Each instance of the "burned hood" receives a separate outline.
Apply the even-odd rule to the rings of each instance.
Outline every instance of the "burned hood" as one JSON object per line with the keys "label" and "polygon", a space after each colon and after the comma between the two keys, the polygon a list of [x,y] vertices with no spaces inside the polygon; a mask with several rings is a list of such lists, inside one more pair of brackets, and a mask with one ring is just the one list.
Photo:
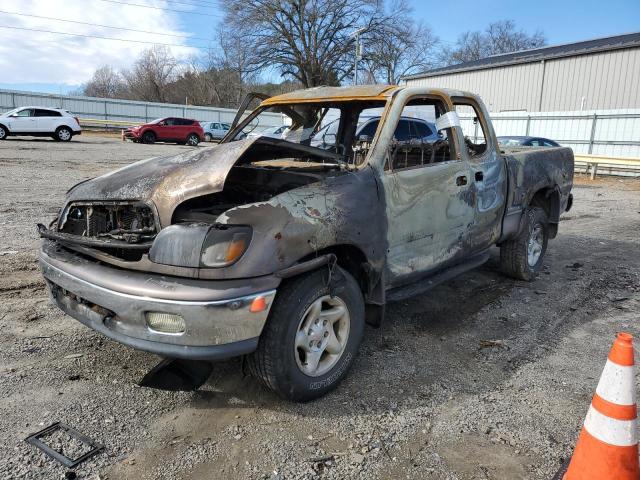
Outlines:
{"label": "burned hood", "polygon": [[201,148],[174,156],[157,157],[137,162],[99,177],[89,180],[77,185],[68,192],[67,202],[80,201],[124,201],[131,200],[153,202],[158,211],[161,226],[169,225],[173,211],[178,204],[188,199],[217,192],[223,189],[225,180],[230,170],[248,148],[260,139],[256,138],[222,144],[213,147]]}

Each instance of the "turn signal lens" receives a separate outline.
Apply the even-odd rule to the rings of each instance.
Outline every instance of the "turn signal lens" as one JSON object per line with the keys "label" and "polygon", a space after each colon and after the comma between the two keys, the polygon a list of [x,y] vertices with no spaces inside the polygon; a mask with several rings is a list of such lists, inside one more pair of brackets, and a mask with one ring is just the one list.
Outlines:
{"label": "turn signal lens", "polygon": [[149,328],[157,332],[167,334],[179,334],[185,332],[186,328],[184,319],[180,315],[161,312],[146,312],[146,321]]}
{"label": "turn signal lens", "polygon": [[249,245],[252,231],[250,227],[240,226],[227,226],[219,227],[212,227],[207,234],[202,247],[200,259],[201,266],[206,267],[222,267],[227,266],[237,261],[245,252]]}
{"label": "turn signal lens", "polygon": [[260,296],[254,299],[251,304],[250,308],[250,312],[255,313],[257,313],[265,310],[266,308],[266,302],[264,297]]}
{"label": "turn signal lens", "polygon": [[242,255],[246,249],[246,238],[244,234],[235,234],[227,250],[226,257],[227,262],[231,263],[238,259]]}

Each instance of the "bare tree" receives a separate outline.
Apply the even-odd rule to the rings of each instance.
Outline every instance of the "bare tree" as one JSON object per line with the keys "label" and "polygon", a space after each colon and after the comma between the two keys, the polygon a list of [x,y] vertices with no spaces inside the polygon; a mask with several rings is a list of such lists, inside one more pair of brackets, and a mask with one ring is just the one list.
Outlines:
{"label": "bare tree", "polygon": [[515,23],[509,19],[491,23],[484,31],[469,31],[460,35],[454,48],[444,49],[442,61],[446,64],[453,64],[477,60],[489,56],[540,47],[546,45],[546,38],[540,30],[528,35],[524,30],[517,30]]}
{"label": "bare tree", "polygon": [[170,87],[171,83],[176,80],[178,73],[178,63],[167,47],[155,45],[149,49],[145,50],[135,62],[132,69],[123,73],[129,92],[134,98],[150,101],[166,102],[168,100]]}
{"label": "bare tree", "polygon": [[370,81],[395,84],[404,76],[433,67],[436,63],[435,48],[439,42],[429,27],[421,23],[416,23],[412,17],[413,10],[405,0],[395,0],[390,6],[386,15],[386,21],[364,37],[365,47],[364,62],[367,67]]}
{"label": "bare tree", "polygon": [[252,54],[247,60],[253,71],[275,68],[284,76],[294,79],[305,87],[324,85],[338,85],[352,70],[353,34],[359,27],[371,32],[385,21],[380,0],[225,0],[220,2],[220,7],[225,13],[224,21],[231,39],[244,45]]}
{"label": "bare tree", "polygon": [[124,96],[125,86],[122,76],[109,65],[104,65],[96,70],[91,79],[82,88],[82,94],[87,96],[107,98],[118,98]]}

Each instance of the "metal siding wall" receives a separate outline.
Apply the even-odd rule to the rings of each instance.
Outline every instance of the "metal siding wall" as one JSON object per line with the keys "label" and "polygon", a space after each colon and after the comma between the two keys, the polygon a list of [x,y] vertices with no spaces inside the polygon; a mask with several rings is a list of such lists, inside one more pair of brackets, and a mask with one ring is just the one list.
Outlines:
{"label": "metal siding wall", "polygon": [[[0,111],[7,111],[20,106],[37,106],[61,108],[67,109],[82,118],[92,118],[119,121],[128,121],[132,123],[142,123],[156,118],[168,116],[187,117],[202,121],[221,121],[230,123],[235,116],[237,110],[211,107],[188,106],[147,102],[75,96],[65,96],[43,93],[6,90],[0,90]],[[273,113],[266,116],[265,121],[259,126],[259,130],[272,126],[278,126],[283,124],[282,115]]]}
{"label": "metal siding wall", "polygon": [[541,63],[535,63],[453,74],[434,77],[429,77],[407,81],[408,86],[424,86],[436,88],[449,88],[469,91],[480,95],[491,111],[512,110],[537,110],[539,86],[541,77]]}
{"label": "metal siding wall", "polygon": [[640,48],[613,51],[546,60],[542,101],[540,106],[540,90],[543,67],[539,62],[407,80],[407,85],[418,85],[438,88],[450,88],[470,91],[480,95],[491,111],[524,110],[532,112],[541,111],[567,111],[580,109],[582,97],[585,97],[584,110],[603,109],[640,108]]}
{"label": "metal siding wall", "polygon": [[582,97],[585,97],[584,110],[603,109],[640,108],[640,88],[637,80],[640,75],[640,49],[636,48],[579,56],[547,61],[542,111],[567,110],[579,110],[582,106]]}

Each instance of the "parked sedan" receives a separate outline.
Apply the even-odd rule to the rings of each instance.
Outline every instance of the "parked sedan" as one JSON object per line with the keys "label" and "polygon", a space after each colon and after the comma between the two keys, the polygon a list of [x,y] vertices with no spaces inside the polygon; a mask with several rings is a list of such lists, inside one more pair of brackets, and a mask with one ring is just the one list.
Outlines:
{"label": "parked sedan", "polygon": [[204,139],[204,132],[201,126],[196,120],[180,118],[171,117],[167,118],[160,118],[146,124],[129,128],[125,130],[124,137],[135,142],[148,143],[155,143],[156,141],[167,142],[173,142],[195,146]]}
{"label": "parked sedan", "polygon": [[[401,117],[394,134],[394,138],[400,142],[405,142],[414,139],[420,139],[426,142],[436,142],[439,138],[434,124],[421,119],[409,117]],[[321,148],[325,148],[332,145],[338,130],[338,121],[334,120],[323,127],[315,134],[310,145]],[[356,134],[356,140],[358,141],[364,138],[372,139],[376,133],[381,117],[376,116],[368,119],[358,126]]]}
{"label": "parked sedan", "polygon": [[200,122],[204,132],[204,137],[205,141],[210,142],[213,140],[221,140],[228,132],[230,128],[230,124],[226,123],[218,122]]}
{"label": "parked sedan", "polygon": [[0,115],[0,140],[4,140],[9,136],[17,135],[34,136],[49,136],[58,141],[70,141],[73,136],[81,134],[81,128],[78,118],[73,116],[69,111],[62,109],[43,107],[33,107],[20,107]]}
{"label": "parked sedan", "polygon": [[560,147],[561,145],[554,141],[546,138],[529,136],[501,136],[497,138],[499,144],[505,146],[522,146],[545,147]]}

